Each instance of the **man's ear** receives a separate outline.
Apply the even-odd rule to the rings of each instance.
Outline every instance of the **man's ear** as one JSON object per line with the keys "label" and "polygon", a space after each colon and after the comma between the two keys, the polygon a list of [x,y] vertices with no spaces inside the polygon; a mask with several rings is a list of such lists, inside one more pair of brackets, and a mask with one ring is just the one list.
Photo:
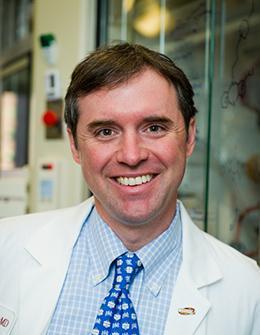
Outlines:
{"label": "man's ear", "polygon": [[75,140],[73,136],[72,132],[70,128],[67,128],[67,132],[69,139],[71,152],[73,157],[74,161],[79,164],[81,163],[80,154],[79,149],[78,151],[77,144],[76,145]]}
{"label": "man's ear", "polygon": [[195,147],[196,141],[196,121],[194,117],[190,119],[188,131],[187,138],[187,142],[186,144],[187,148],[186,153],[186,157],[187,157],[191,156]]}

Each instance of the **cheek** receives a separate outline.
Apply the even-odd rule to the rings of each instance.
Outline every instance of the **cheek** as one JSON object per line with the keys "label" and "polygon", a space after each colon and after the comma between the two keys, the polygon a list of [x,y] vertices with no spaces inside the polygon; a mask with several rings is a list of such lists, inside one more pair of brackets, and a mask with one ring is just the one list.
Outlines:
{"label": "cheek", "polygon": [[107,147],[94,145],[92,146],[90,145],[88,146],[89,145],[85,146],[84,150],[81,150],[81,164],[84,174],[90,178],[95,178],[98,174],[102,174],[102,172],[110,161],[111,161],[111,154]]}
{"label": "cheek", "polygon": [[168,167],[172,167],[174,165],[179,162],[185,162],[186,160],[186,149],[185,142],[183,141],[178,141],[174,140],[162,142],[155,148],[155,145],[152,150],[152,151],[163,164]]}

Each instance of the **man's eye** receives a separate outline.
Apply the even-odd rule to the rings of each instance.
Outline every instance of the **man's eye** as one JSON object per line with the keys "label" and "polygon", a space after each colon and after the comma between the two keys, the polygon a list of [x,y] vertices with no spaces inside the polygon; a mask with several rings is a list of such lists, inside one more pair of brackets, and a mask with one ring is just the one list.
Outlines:
{"label": "man's eye", "polygon": [[97,134],[97,136],[105,137],[109,137],[110,136],[114,134],[112,133],[114,133],[112,129],[106,128],[98,130],[96,134]]}
{"label": "man's eye", "polygon": [[156,133],[160,132],[164,130],[162,126],[155,124],[156,125],[152,125],[148,127],[148,131],[150,132],[154,132]]}

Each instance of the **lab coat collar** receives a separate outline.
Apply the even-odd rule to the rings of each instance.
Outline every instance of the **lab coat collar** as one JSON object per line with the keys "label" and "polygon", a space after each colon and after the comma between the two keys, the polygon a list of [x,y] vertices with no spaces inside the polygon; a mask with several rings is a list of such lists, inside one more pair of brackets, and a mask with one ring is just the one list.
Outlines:
{"label": "lab coat collar", "polygon": [[90,212],[94,202],[92,198],[77,206],[70,209],[59,210],[46,218],[44,214],[39,218],[43,221],[43,226],[31,237],[25,247],[26,252],[31,256],[27,260],[26,271],[24,271],[21,280],[21,306],[39,306],[36,308],[25,309],[21,310],[21,334],[44,334],[55,308],[68,268],[73,247],[79,235],[82,226],[86,218]]}
{"label": "lab coat collar", "polygon": [[205,285],[211,284],[221,279],[222,275],[220,268],[216,260],[213,249],[207,239],[206,234],[201,231],[191,220],[191,219],[183,205],[180,203],[181,208],[181,212],[183,227],[183,271],[187,277],[191,279],[194,284],[197,288],[201,288]]}
{"label": "lab coat collar", "polygon": [[[25,250],[41,265],[47,265],[50,263],[55,263],[56,259],[60,259],[60,255],[64,256],[64,251],[70,253],[79,234],[82,226],[90,212],[94,202],[93,198],[91,198],[76,207],[59,210],[61,215],[57,215],[55,210],[50,220],[44,224],[40,230],[39,230],[30,238],[25,246]],[[62,235],[62,239],[58,237]]]}

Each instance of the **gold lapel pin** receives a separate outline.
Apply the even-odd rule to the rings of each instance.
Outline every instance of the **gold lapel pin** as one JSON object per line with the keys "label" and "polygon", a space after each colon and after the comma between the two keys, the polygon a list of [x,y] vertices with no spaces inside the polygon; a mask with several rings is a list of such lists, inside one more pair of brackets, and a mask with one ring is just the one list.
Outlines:
{"label": "gold lapel pin", "polygon": [[191,307],[183,307],[185,308],[180,308],[178,309],[178,313],[181,315],[195,315],[195,312],[196,314],[195,308]]}

